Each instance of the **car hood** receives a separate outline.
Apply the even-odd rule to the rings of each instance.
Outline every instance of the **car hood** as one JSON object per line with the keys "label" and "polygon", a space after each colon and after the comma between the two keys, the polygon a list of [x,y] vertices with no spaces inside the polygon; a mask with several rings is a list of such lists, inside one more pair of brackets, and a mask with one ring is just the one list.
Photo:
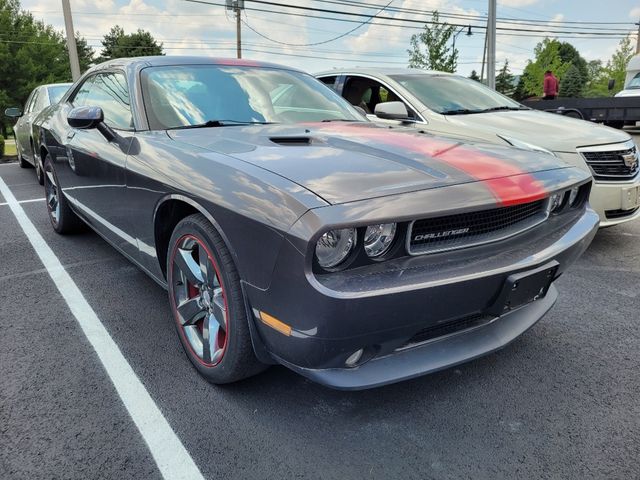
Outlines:
{"label": "car hood", "polygon": [[533,197],[540,198],[544,195],[533,177],[537,172],[570,167],[554,156],[504,146],[463,143],[457,140],[434,136],[411,129],[390,129],[367,123],[332,122],[319,124],[247,126],[171,130],[167,133],[173,140],[232,157],[280,175],[318,195],[329,203],[334,204],[457,184],[482,182],[498,200],[506,202]]}
{"label": "car hood", "polygon": [[447,121],[458,130],[464,130],[475,137],[474,132],[479,130],[485,133],[484,137],[495,137],[499,134],[533,144],[555,152],[568,152],[575,153],[577,147],[624,142],[630,139],[629,134],[607,127],[588,122],[559,115],[535,110],[518,110],[516,111],[501,111],[476,114],[446,116]]}
{"label": "car hood", "polygon": [[640,96],[640,88],[632,88],[630,89],[626,89],[616,93],[615,97],[625,97]]}

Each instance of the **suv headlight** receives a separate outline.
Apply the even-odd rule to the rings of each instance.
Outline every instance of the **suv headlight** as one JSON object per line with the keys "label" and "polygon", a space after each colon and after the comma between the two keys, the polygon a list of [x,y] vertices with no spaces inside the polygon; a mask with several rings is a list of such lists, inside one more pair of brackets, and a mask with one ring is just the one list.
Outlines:
{"label": "suv headlight", "polygon": [[502,139],[511,145],[517,148],[544,153],[554,156],[557,156],[553,152],[547,149],[534,144],[529,143],[521,140],[506,136],[502,135],[497,136]]}
{"label": "suv headlight", "polygon": [[357,237],[356,228],[346,228],[344,229],[338,229],[329,231],[323,234],[317,241],[315,251],[319,265],[324,268],[331,268],[335,267],[344,261],[352,251],[356,243]]}

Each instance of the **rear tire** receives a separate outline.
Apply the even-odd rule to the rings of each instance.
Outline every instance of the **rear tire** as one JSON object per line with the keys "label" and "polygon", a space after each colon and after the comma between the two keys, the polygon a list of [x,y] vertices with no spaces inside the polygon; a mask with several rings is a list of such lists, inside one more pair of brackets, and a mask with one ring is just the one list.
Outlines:
{"label": "rear tire", "polygon": [[253,349],[249,328],[249,319],[238,273],[230,253],[219,234],[203,215],[195,214],[185,218],[178,223],[170,239],[167,260],[167,275],[169,298],[179,337],[189,359],[201,375],[213,384],[223,384],[238,381],[261,372],[267,367],[258,361]]}
{"label": "rear tire", "polygon": [[48,215],[53,228],[58,234],[66,234],[75,232],[81,229],[83,223],[75,213],[71,210],[59,184],[58,179],[53,166],[50,155],[46,154],[45,161],[44,182]]}

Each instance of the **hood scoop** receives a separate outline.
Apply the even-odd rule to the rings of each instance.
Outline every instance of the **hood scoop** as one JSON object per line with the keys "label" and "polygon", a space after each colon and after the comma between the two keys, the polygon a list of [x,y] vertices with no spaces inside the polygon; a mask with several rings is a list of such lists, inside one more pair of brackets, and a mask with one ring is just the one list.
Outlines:
{"label": "hood scoop", "polygon": [[282,136],[278,137],[269,137],[270,141],[278,145],[285,146],[308,146],[315,142],[313,141],[311,137],[305,136]]}

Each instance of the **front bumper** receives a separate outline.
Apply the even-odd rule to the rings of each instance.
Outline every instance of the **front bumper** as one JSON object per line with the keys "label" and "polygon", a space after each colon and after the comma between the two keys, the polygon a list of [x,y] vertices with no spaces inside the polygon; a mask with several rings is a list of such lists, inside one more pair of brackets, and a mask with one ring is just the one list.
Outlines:
{"label": "front bumper", "polygon": [[[275,360],[308,377],[328,386],[345,389],[359,389],[377,386],[424,374],[469,360],[503,347],[538,321],[554,302],[557,294],[553,286],[545,297],[479,326],[409,348],[412,339],[425,328],[494,311],[497,299],[509,275],[529,271],[557,261],[556,278],[583,253],[595,235],[599,221],[597,214],[588,208],[574,213],[571,220],[550,218],[543,227],[497,243],[452,252],[391,260],[364,270],[360,268],[320,278],[306,268],[305,255],[290,242],[285,242],[274,271],[270,287],[264,290],[244,285],[249,301],[255,313],[255,332]],[[260,310],[292,327],[288,335],[269,327],[258,319]],[[354,368],[345,368],[345,362],[352,352],[364,347],[368,361]]]}
{"label": "front bumper", "polygon": [[607,227],[634,220],[640,217],[640,207],[638,204],[638,197],[640,190],[640,175],[634,181],[628,182],[601,182],[595,181],[593,184],[590,197],[590,203],[601,219],[600,223],[600,227]]}
{"label": "front bumper", "polygon": [[[612,226],[640,218],[640,209],[637,204],[637,197],[640,186],[640,174],[633,179],[624,181],[608,181],[594,180],[589,199],[590,205],[600,218],[600,227],[607,227]],[[559,152],[554,152],[556,156],[590,174],[592,173],[583,157],[579,153]]]}

